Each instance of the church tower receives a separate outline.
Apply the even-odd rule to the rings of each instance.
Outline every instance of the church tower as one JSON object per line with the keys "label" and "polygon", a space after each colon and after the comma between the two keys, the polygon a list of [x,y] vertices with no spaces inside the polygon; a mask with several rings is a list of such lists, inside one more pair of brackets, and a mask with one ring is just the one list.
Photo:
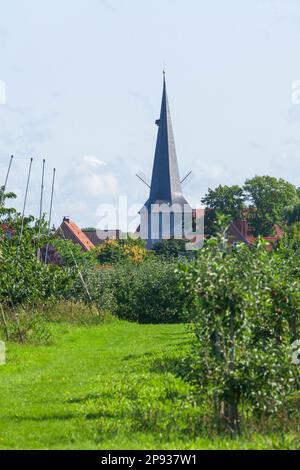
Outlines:
{"label": "church tower", "polygon": [[184,220],[184,214],[188,213],[192,214],[192,210],[182,193],[181,181],[180,178],[173,131],[166,86],[165,72],[164,74],[163,81],[163,90],[160,117],[156,122],[158,127],[158,131],[151,183],[149,199],[146,202],[141,212],[141,237],[147,239],[147,247],[151,248],[154,243],[163,239],[178,238],[183,238]]}

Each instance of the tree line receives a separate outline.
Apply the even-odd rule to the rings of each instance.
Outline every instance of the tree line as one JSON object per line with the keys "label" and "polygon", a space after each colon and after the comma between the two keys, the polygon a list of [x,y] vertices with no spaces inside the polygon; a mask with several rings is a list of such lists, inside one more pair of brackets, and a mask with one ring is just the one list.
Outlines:
{"label": "tree line", "polygon": [[208,208],[205,219],[206,229],[205,233],[209,235],[215,234],[217,230],[216,225],[217,214],[220,213],[228,217],[229,220],[233,221],[240,218],[247,220],[253,232],[253,236],[270,236],[274,234],[274,226],[277,225],[282,228],[292,224],[300,220],[300,189],[284,179],[279,179],[269,176],[256,176],[253,178],[247,179],[243,186],[235,185],[230,186],[224,185],[220,185],[214,189],[209,189],[206,195],[202,199],[202,203]]}

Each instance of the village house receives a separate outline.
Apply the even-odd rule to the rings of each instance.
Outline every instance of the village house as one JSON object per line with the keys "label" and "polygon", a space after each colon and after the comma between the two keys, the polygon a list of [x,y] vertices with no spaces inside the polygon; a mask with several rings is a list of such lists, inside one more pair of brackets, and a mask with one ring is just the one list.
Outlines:
{"label": "village house", "polygon": [[90,250],[95,247],[94,243],[88,238],[87,234],[82,231],[75,222],[71,221],[69,217],[64,217],[62,223],[56,232],[56,236],[67,240],[71,240],[72,242],[81,246],[82,250],[86,252]]}

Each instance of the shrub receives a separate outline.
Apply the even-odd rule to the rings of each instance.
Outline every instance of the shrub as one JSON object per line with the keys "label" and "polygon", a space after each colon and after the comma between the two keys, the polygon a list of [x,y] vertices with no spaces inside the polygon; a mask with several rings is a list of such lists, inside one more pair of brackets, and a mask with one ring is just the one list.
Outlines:
{"label": "shrub", "polygon": [[93,250],[86,252],[84,252],[80,245],[74,243],[70,240],[62,239],[63,238],[52,237],[50,243],[57,251],[62,258],[64,267],[74,268],[76,265],[80,267],[84,265],[89,265],[96,264],[97,260]]}
{"label": "shrub", "polygon": [[249,407],[257,414],[275,413],[288,403],[288,397],[297,388],[296,381],[297,370],[291,361],[290,346],[294,332],[294,314],[299,312],[299,296],[295,296],[293,290],[300,291],[299,281],[294,279],[289,274],[293,289],[286,283],[287,272],[283,274],[283,264],[278,254],[269,254],[263,241],[255,247],[251,248],[243,244],[234,249],[228,247],[227,241],[219,237],[210,240],[194,262],[180,266],[182,289],[187,297],[187,314],[194,324],[195,341],[192,358],[192,365],[188,373],[191,380],[196,384],[202,396],[213,399],[216,419],[220,425],[224,425],[234,433],[239,430],[239,408],[242,403]]}
{"label": "shrub", "polygon": [[80,302],[84,304],[88,304],[91,303],[97,306],[98,311],[102,314],[109,311],[113,312],[115,303],[112,282],[115,268],[110,266],[92,265],[93,266],[85,266],[80,272],[78,272],[74,282],[70,288],[65,294],[65,299],[70,302]]}
{"label": "shrub", "polygon": [[15,241],[6,240],[2,240],[0,246],[0,303],[14,307],[21,304],[29,305],[33,305],[40,302],[46,302],[62,298],[65,293],[70,287],[76,275],[75,270],[65,268],[65,270],[53,265],[47,265],[37,260],[37,249],[29,234],[24,234],[22,244],[18,249]]}
{"label": "shrub", "polygon": [[115,302],[115,312],[118,317],[143,323],[154,323],[177,322],[182,319],[183,296],[178,289],[178,277],[175,271],[176,264],[150,260],[138,266],[120,266],[115,270],[113,278],[113,286]]}
{"label": "shrub", "polygon": [[94,254],[102,264],[106,263],[111,264],[117,263],[125,261],[130,261],[135,263],[139,263],[145,260],[147,253],[144,242],[141,240],[127,239],[125,240],[107,240],[101,245],[93,250]]}
{"label": "shrub", "polygon": [[178,258],[180,254],[181,253],[186,251],[186,244],[185,240],[177,239],[171,239],[169,240],[163,240],[154,244],[153,246],[153,250],[155,254],[167,260],[170,259]]}
{"label": "shrub", "polygon": [[[184,294],[178,290],[178,275],[175,271],[177,264],[156,259],[149,259],[141,264],[129,263],[120,263],[108,268],[91,269],[83,271],[83,276],[92,298],[92,302],[96,302],[100,311],[109,310],[120,318],[143,323],[153,323],[176,322],[182,320],[182,312],[184,301]],[[84,300],[87,296],[82,283],[78,277],[69,298]]]}

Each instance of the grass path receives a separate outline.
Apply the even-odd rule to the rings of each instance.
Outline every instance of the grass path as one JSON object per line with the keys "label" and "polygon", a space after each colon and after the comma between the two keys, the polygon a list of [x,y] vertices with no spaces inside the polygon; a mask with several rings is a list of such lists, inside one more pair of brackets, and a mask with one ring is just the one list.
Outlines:
{"label": "grass path", "polygon": [[184,325],[139,325],[116,321],[111,323],[88,328],[60,325],[54,325],[56,341],[52,346],[25,346],[8,344],[8,363],[0,368],[0,449],[167,449],[272,447],[272,442],[258,438],[255,443],[251,442],[221,440],[213,442],[199,436],[203,422],[201,412],[193,402],[186,399],[189,394],[189,386],[163,369],[155,366],[168,356],[175,355],[187,340]]}

